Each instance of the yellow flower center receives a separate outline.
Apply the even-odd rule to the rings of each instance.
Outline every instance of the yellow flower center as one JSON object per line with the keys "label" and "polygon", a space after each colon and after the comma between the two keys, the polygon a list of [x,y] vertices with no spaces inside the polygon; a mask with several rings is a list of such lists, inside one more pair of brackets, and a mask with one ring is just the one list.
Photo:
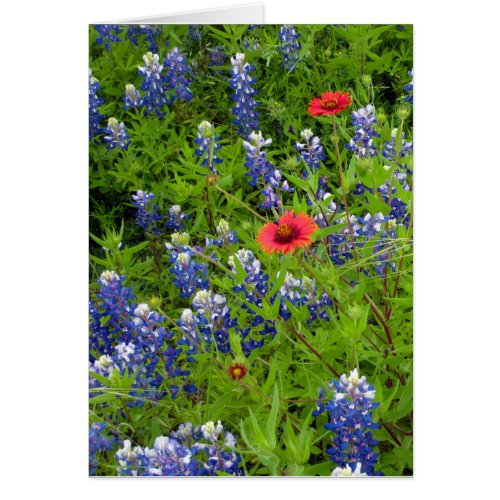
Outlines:
{"label": "yellow flower center", "polygon": [[279,224],[278,229],[276,233],[275,240],[281,243],[287,243],[291,241],[296,235],[296,229],[292,226],[288,224],[284,223],[285,224]]}
{"label": "yellow flower center", "polygon": [[240,368],[234,368],[233,371],[233,375],[237,377],[241,375],[242,373],[242,369]]}
{"label": "yellow flower center", "polygon": [[338,106],[338,100],[335,98],[328,97],[330,98],[322,99],[321,98],[321,103],[322,107],[328,109],[332,109]]}

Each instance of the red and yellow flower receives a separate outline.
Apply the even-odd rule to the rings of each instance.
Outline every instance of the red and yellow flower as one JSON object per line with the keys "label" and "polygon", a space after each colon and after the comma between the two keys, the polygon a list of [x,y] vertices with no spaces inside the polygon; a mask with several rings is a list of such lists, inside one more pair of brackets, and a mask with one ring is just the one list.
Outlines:
{"label": "red and yellow flower", "polygon": [[269,253],[278,252],[288,253],[294,250],[308,245],[312,242],[311,237],[318,229],[318,227],[310,216],[304,213],[300,213],[296,216],[293,210],[287,212],[279,219],[278,224],[270,222],[262,226],[257,237],[257,240],[263,250]]}
{"label": "red and yellow flower", "polygon": [[238,380],[242,378],[246,375],[247,371],[247,369],[246,365],[242,363],[236,362],[230,366],[227,373],[234,380]]}
{"label": "red and yellow flower", "polygon": [[348,107],[352,103],[350,93],[342,93],[338,91],[333,92],[327,91],[322,94],[320,98],[316,97],[312,99],[308,108],[308,113],[314,117],[327,115],[331,115],[339,113]]}

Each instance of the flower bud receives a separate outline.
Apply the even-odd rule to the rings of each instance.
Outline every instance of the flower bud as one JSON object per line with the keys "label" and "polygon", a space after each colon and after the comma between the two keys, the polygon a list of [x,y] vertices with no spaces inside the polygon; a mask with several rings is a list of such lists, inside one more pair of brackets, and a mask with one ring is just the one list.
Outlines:
{"label": "flower bud", "polygon": [[202,121],[200,125],[199,124],[198,129],[202,137],[205,138],[209,139],[213,137],[214,133],[214,128],[210,122],[206,121]]}
{"label": "flower bud", "polygon": [[171,237],[172,243],[175,245],[184,246],[188,245],[189,241],[189,234],[185,232],[183,233],[173,233]]}
{"label": "flower bud", "polygon": [[150,307],[153,309],[158,309],[161,305],[161,300],[159,297],[155,296],[154,296],[150,298],[149,303]]}
{"label": "flower bud", "polygon": [[409,117],[411,111],[410,110],[409,106],[403,104],[397,108],[396,114],[400,120],[403,120]]}
{"label": "flower bud", "polygon": [[385,114],[383,110],[380,110],[376,115],[375,117],[377,122],[381,124],[385,123],[387,119],[387,115]]}
{"label": "flower bud", "polygon": [[205,177],[206,181],[206,184],[209,186],[214,186],[217,184],[218,180],[218,175],[214,173],[213,173],[211,174],[210,174]]}
{"label": "flower bud", "polygon": [[361,81],[364,86],[369,87],[372,83],[372,79],[370,75],[366,74],[365,74],[361,76]]}

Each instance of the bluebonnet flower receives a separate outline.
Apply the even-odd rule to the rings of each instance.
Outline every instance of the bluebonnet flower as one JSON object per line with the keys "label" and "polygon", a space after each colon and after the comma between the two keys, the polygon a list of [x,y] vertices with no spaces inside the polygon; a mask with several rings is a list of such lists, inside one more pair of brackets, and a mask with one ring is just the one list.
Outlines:
{"label": "bluebonnet flower", "polygon": [[95,41],[96,44],[104,45],[107,51],[110,51],[110,42],[120,42],[122,41],[119,35],[123,30],[120,25],[110,24],[97,24],[93,26],[98,33],[98,36]]}
{"label": "bluebonnet flower", "polygon": [[400,223],[407,225],[409,221],[408,207],[406,203],[395,197],[391,199],[390,204],[391,207],[390,218]]}
{"label": "bluebonnet flower", "polygon": [[[212,67],[217,67],[224,66],[227,60],[227,56],[224,50],[220,45],[217,45],[210,49],[208,51],[210,57],[209,66]],[[216,71],[222,75],[222,70],[218,69]]]}
{"label": "bluebonnet flower", "polygon": [[108,150],[112,150],[116,148],[126,150],[131,143],[128,132],[123,122],[119,123],[115,118],[109,118],[107,126],[103,131],[105,135],[102,140],[104,141]]}
{"label": "bluebonnet flower", "polygon": [[179,231],[185,227],[183,220],[189,216],[184,213],[179,205],[172,205],[168,211],[166,218],[166,229],[174,231]]}
{"label": "bluebonnet flower", "polygon": [[395,230],[397,224],[396,220],[389,216],[385,216],[381,213],[376,213],[373,216],[369,213],[359,220],[362,225],[361,233],[365,236],[367,242],[372,238],[377,237],[373,246],[373,254],[377,260],[375,268],[376,273],[383,277],[387,271],[395,271],[396,267],[395,263],[391,259],[393,254],[394,242],[396,237]]}
{"label": "bluebonnet flower", "polygon": [[207,276],[207,265],[197,263],[193,256],[195,255],[193,251],[185,246],[180,249],[172,249],[169,254],[170,261],[173,265],[169,270],[174,276],[172,280],[176,287],[180,289],[180,297],[187,298],[191,297],[196,291],[208,288],[209,284]]}
{"label": "bluebonnet flower", "polygon": [[[241,249],[236,253],[228,258],[228,264],[232,271],[236,272],[235,259],[238,259],[246,273],[245,284],[253,285],[247,289],[244,284],[240,284],[233,287],[233,291],[245,291],[248,301],[262,308],[262,301],[261,296],[266,296],[268,289],[268,284],[269,276],[262,271],[261,267],[261,263],[254,255],[252,251],[245,249]],[[245,303],[241,307],[246,308]]]}
{"label": "bluebonnet flower", "polygon": [[261,46],[259,41],[257,37],[253,37],[249,38],[245,38],[243,41],[243,47],[248,51],[256,51],[261,49]]}
{"label": "bluebonnet flower", "polygon": [[[164,318],[144,304],[134,305],[134,297],[130,289],[122,286],[123,278],[111,271],[105,271],[100,278],[101,291],[97,294],[98,300],[91,303],[90,310],[92,321],[90,327],[90,349],[89,372],[109,378],[116,374],[121,376],[127,373],[136,373],[128,395],[133,397],[127,406],[142,405],[145,400],[158,400],[166,396],[166,391],[160,388],[165,379],[165,375],[171,378],[186,376],[190,373],[182,370],[176,363],[181,350],[172,347],[165,342],[173,336],[172,332],[167,332],[163,325]],[[99,388],[103,384],[94,377],[90,376],[89,383],[91,389]]]}
{"label": "bluebonnet flower", "polygon": [[379,237],[375,241],[373,248],[373,255],[376,257],[377,263],[375,267],[375,272],[382,277],[385,277],[388,272],[396,272],[396,264],[394,261],[394,251],[396,240],[396,229],[398,221],[390,216],[384,218],[384,223],[379,232]]}
{"label": "bluebonnet flower", "polygon": [[249,184],[254,186],[259,182],[259,178],[266,181],[274,174],[274,166],[266,159],[267,153],[261,149],[266,147],[272,143],[272,138],[264,139],[261,131],[257,132],[252,131],[249,136],[248,141],[243,141],[243,146],[247,153],[245,165],[248,171],[245,175],[250,177]]}
{"label": "bluebonnet flower", "polygon": [[408,72],[409,77],[410,75],[412,79],[404,88],[404,92],[405,91],[410,93],[403,99],[407,102],[411,102],[409,103],[413,104],[413,69]]}
{"label": "bluebonnet flower", "polygon": [[189,87],[190,83],[188,76],[190,72],[190,69],[186,62],[185,57],[180,53],[179,49],[176,47],[168,53],[163,63],[163,64],[166,69],[166,73],[164,80],[169,97],[168,98],[168,105],[178,99],[188,101],[192,99],[193,94]]}
{"label": "bluebonnet flower", "polygon": [[207,121],[202,121],[198,127],[198,131],[197,136],[194,140],[194,142],[198,147],[195,152],[198,157],[203,158],[202,165],[208,168],[211,173],[218,173],[214,165],[221,163],[223,159],[217,158],[216,154],[220,147],[217,143],[218,137],[212,124]]}
{"label": "bluebonnet flower", "polygon": [[282,203],[280,198],[277,193],[278,191],[287,192],[292,192],[295,190],[289,186],[287,181],[282,181],[282,174],[280,170],[276,169],[273,174],[273,175],[268,178],[268,183],[262,191],[261,189],[261,193],[264,197],[264,201],[259,204],[260,207],[269,210],[275,207],[278,211],[282,211]]}
{"label": "bluebonnet flower", "polygon": [[229,331],[237,325],[237,318],[231,319],[230,314],[231,312],[227,305],[225,297],[219,294],[213,294],[211,290],[204,289],[197,292],[192,302],[193,310],[189,309],[184,310],[178,323],[178,325],[183,332],[183,338],[179,340],[179,344],[188,346],[188,361],[194,360],[190,355],[204,350],[208,350],[209,346],[215,343],[216,349],[224,353],[231,352],[229,341]]}
{"label": "bluebonnet flower", "polygon": [[256,93],[252,85],[257,81],[248,74],[255,67],[245,62],[245,55],[239,52],[235,57],[231,57],[231,65],[232,63],[230,86],[234,92],[230,97],[235,101],[231,111],[235,118],[232,123],[238,126],[239,134],[245,137],[254,130],[258,129],[258,115],[255,109],[256,103],[253,97]]}
{"label": "bluebonnet flower", "polygon": [[118,441],[115,436],[110,436],[105,434],[107,427],[106,423],[102,422],[95,422],[90,425],[89,434],[89,475],[94,476],[99,465],[99,460],[102,453],[113,449],[114,446]]}
{"label": "bluebonnet flower", "polygon": [[369,104],[368,105],[353,112],[351,116],[352,120],[352,125],[356,127],[356,130],[354,136],[346,146],[347,149],[355,154],[357,159],[371,157],[375,155],[377,151],[372,138],[381,136],[375,131],[374,127],[377,122],[375,118],[375,109],[373,105]]}
{"label": "bluebonnet flower", "polygon": [[361,463],[358,462],[354,470],[353,471],[349,465],[347,465],[343,468],[338,467],[332,471],[331,477],[366,477],[369,475],[364,472],[361,472]]}
{"label": "bluebonnet flower", "polygon": [[176,432],[172,432],[168,437],[160,436],[156,438],[152,449],[137,446],[133,448],[129,439],[124,441],[124,447],[116,452],[116,458],[119,464],[118,475],[147,476],[213,476],[219,471],[225,472],[237,476],[244,474],[239,469],[241,458],[235,453],[236,439],[230,432],[225,432],[220,421],[216,424],[211,421],[195,428],[191,423],[181,424]]}
{"label": "bluebonnet flower", "polygon": [[264,201],[260,203],[260,207],[266,209],[277,208],[281,210],[282,204],[277,191],[292,192],[294,188],[290,188],[287,181],[282,181],[282,174],[280,170],[276,169],[267,159],[267,153],[261,149],[272,143],[272,139],[264,139],[261,131],[257,132],[253,131],[249,136],[248,141],[243,141],[243,146],[247,152],[247,156],[245,164],[247,171],[245,175],[250,177],[249,185],[265,184],[261,192],[264,197]]}
{"label": "bluebonnet flower", "polygon": [[198,329],[203,339],[206,343],[211,344],[214,338],[218,349],[224,353],[230,352],[229,337],[229,330],[237,325],[237,318],[230,319],[230,310],[227,305],[225,297],[219,294],[212,294],[212,290],[200,290],[194,297],[192,304],[198,316],[196,316]]}
{"label": "bluebonnet flower", "polygon": [[[329,320],[325,309],[333,303],[323,291],[318,294],[314,281],[306,277],[301,280],[295,279],[293,275],[287,273],[283,284],[277,294],[269,296],[268,292],[270,288],[268,275],[263,272],[260,261],[254,255],[252,251],[245,249],[240,249],[237,253],[229,257],[228,262],[231,271],[236,272],[235,262],[237,258],[246,273],[244,283],[233,286],[233,291],[245,293],[245,299],[241,307],[248,311],[251,317],[251,324],[253,328],[260,326],[259,335],[264,336],[269,335],[274,336],[277,332],[273,321],[265,320],[246,304],[250,303],[262,309],[262,299],[266,298],[273,305],[276,300],[280,301],[279,315],[286,320],[291,316],[286,304],[286,300],[297,306],[307,306],[311,316],[307,320],[308,324],[319,318]],[[248,336],[249,330],[239,330],[243,338],[242,346],[244,353],[248,355],[254,349],[263,345],[263,340],[258,341]]]}
{"label": "bluebonnet flower", "polygon": [[206,242],[206,246],[214,245],[217,246],[221,246],[236,243],[239,241],[236,235],[236,231],[231,231],[229,225],[225,219],[220,219],[220,220],[216,227],[216,230],[219,237],[218,239],[213,239],[207,238]]}
{"label": "bluebonnet flower", "polygon": [[164,83],[162,74],[163,66],[159,62],[159,55],[148,52],[143,56],[144,66],[139,66],[138,69],[139,72],[144,78],[140,88],[146,93],[143,99],[143,103],[146,108],[146,114],[148,115],[154,112],[159,118],[163,117],[165,113],[163,109],[168,103],[166,93],[165,95]]}
{"label": "bluebonnet flower", "polygon": [[[342,265],[354,258],[354,252],[357,245],[359,244],[356,239],[361,229],[357,219],[354,215],[349,215],[350,229],[346,216],[341,217],[335,220],[332,224],[344,226],[338,231],[333,233],[328,237],[330,258],[335,265]],[[319,227],[327,227],[327,220],[326,222],[321,214],[320,214],[314,218]]]}
{"label": "bluebonnet flower", "polygon": [[140,92],[136,89],[134,85],[129,83],[125,88],[125,95],[123,96],[124,106],[125,110],[132,108],[138,108],[142,106],[143,102]]}
{"label": "bluebonnet flower", "polygon": [[284,66],[287,71],[293,70],[299,60],[299,53],[301,46],[297,40],[300,36],[293,25],[284,25],[280,27],[279,34],[280,45],[279,49],[284,59]]}
{"label": "bluebonnet flower", "polygon": [[123,285],[126,276],[120,276],[113,271],[104,271],[101,275],[98,281],[100,285],[100,290],[97,294],[97,301],[90,301],[90,308],[91,321],[90,326],[90,342],[91,360],[95,359],[92,355],[93,351],[101,353],[103,355],[109,355],[113,353],[112,345],[119,339],[126,341],[132,340],[132,328],[130,324],[130,302],[133,298],[132,290]]}
{"label": "bluebonnet flower", "polygon": [[[325,159],[326,155],[322,146],[320,138],[314,135],[311,129],[304,129],[300,134],[305,141],[305,143],[301,143],[297,142],[295,146],[296,150],[299,152],[298,161],[302,159],[304,160],[312,172],[315,173],[320,168],[321,164],[320,162]],[[307,178],[307,171],[304,169],[303,175]]]}
{"label": "bluebonnet flower", "polygon": [[391,141],[387,141],[382,155],[391,161],[395,163],[396,157],[400,159],[409,156],[413,151],[413,142],[411,141],[409,142],[405,141],[405,134],[406,133],[402,132],[402,142],[400,150],[396,150],[396,138],[398,129],[394,128],[391,133]]}
{"label": "bluebonnet flower", "polygon": [[202,25],[189,25],[189,29],[188,27],[190,38],[194,41],[200,41],[202,38]]}
{"label": "bluebonnet flower", "polygon": [[356,369],[351,371],[349,378],[344,374],[337,380],[333,380],[328,388],[334,393],[331,399],[325,399],[324,392],[320,389],[320,398],[317,404],[317,410],[313,412],[314,417],[327,411],[328,420],[324,427],[334,433],[333,446],[325,450],[332,460],[341,468],[349,466],[351,470],[357,470],[358,466],[368,475],[378,475],[374,469],[379,454],[372,449],[379,443],[372,435],[372,430],[381,427],[373,421],[372,412],[380,404],[374,402],[375,394],[374,387],[368,384],[365,377],[359,377]]}
{"label": "bluebonnet flower", "polygon": [[325,291],[318,291],[315,280],[304,275],[300,283],[301,296],[300,300],[301,304],[305,304],[309,310],[310,316],[307,320],[307,324],[319,319],[329,321],[326,308],[334,304]]}
{"label": "bluebonnet flower", "polygon": [[103,116],[99,113],[98,108],[104,103],[104,99],[96,94],[99,91],[100,87],[99,81],[94,77],[92,76],[92,72],[89,68],[89,139],[91,139],[97,134],[101,133],[100,121],[102,120]]}
{"label": "bluebonnet flower", "polygon": [[381,232],[383,223],[388,221],[390,217],[386,217],[380,212],[372,216],[369,212],[363,217],[358,220],[362,226],[360,233],[364,235],[369,238]]}
{"label": "bluebonnet flower", "polygon": [[154,198],[154,194],[145,192],[138,190],[137,193],[132,196],[133,201],[131,202],[137,207],[136,220],[136,224],[143,229],[145,233],[153,233],[151,234],[159,235],[161,231],[158,227],[158,223],[162,220],[162,216],[160,215],[158,206],[150,203]]}
{"label": "bluebonnet flower", "polygon": [[158,53],[158,35],[161,33],[162,27],[158,25],[143,25],[128,25],[127,35],[128,39],[135,45],[138,45],[139,41],[139,36],[144,36],[145,40],[148,42],[149,46],[148,50],[153,53]]}

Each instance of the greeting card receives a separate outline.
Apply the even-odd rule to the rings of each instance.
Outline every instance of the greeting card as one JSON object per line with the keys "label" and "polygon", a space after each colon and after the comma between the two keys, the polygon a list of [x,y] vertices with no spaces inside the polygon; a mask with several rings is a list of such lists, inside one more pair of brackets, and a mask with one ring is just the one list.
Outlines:
{"label": "greeting card", "polygon": [[89,446],[90,476],[412,476],[412,325],[413,31],[411,25],[268,25],[247,16],[236,23],[178,19],[90,25],[89,30],[89,223],[90,227]]}

